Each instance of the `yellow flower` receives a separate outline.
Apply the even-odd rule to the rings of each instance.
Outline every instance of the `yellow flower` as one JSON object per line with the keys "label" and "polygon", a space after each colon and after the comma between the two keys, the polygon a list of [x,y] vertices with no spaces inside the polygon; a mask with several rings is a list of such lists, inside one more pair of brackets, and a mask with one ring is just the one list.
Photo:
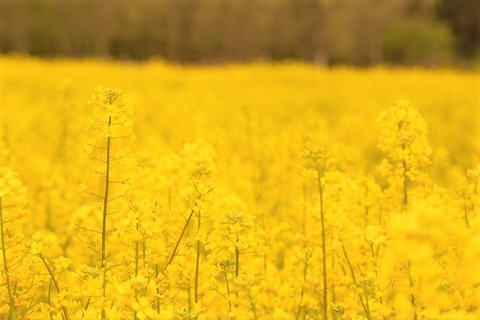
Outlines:
{"label": "yellow flower", "polygon": [[153,310],[151,306],[151,302],[146,298],[148,297],[140,297],[138,301],[133,301],[132,304],[132,308],[135,312],[136,310],[136,315],[138,319],[153,319],[155,315],[155,311]]}
{"label": "yellow flower", "polygon": [[59,271],[68,269],[70,265],[70,260],[62,256],[53,260],[53,263],[55,267],[55,270],[59,270]]}
{"label": "yellow flower", "polygon": [[409,101],[401,100],[397,100],[396,105],[388,109],[381,113],[377,120],[383,124],[379,139],[379,148],[386,153],[393,162],[404,161],[410,166],[421,167],[429,163],[429,157],[432,151],[426,139],[426,123],[415,108],[411,107]]}

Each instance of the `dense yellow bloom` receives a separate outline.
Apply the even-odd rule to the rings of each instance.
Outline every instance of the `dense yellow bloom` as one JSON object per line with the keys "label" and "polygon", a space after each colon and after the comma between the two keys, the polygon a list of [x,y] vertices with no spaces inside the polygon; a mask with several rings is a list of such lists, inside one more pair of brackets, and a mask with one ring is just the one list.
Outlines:
{"label": "dense yellow bloom", "polygon": [[[477,319],[480,315],[480,236],[480,198],[478,73],[446,70],[326,69],[295,63],[275,65],[260,64],[217,67],[179,67],[153,61],[137,64],[91,61],[49,61],[1,56],[2,117],[0,121],[0,184],[2,252],[0,271],[0,317],[10,319],[321,319]],[[99,86],[91,93],[98,83],[110,84],[123,90]]]}
{"label": "dense yellow bloom", "polygon": [[379,139],[379,148],[386,153],[393,162],[402,161],[406,162],[408,167],[422,167],[429,163],[429,157],[432,151],[426,139],[426,123],[420,116],[417,110],[410,106],[410,101],[398,100],[395,106],[384,111],[377,120],[384,123]]}
{"label": "dense yellow bloom", "polygon": [[27,204],[26,195],[27,191],[27,187],[23,185],[19,179],[18,175],[19,174],[8,168],[0,168],[0,196],[2,199],[2,205],[5,209],[16,208],[23,208]]}

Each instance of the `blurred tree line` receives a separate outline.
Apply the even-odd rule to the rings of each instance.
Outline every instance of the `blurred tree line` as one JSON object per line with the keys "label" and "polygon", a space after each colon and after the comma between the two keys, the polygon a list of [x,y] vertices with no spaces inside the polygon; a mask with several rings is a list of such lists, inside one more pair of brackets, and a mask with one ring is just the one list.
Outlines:
{"label": "blurred tree line", "polygon": [[213,63],[229,61],[300,59],[323,64],[345,63],[359,65],[370,65],[380,63],[435,65],[478,59],[480,48],[480,0],[101,0],[0,0],[0,52],[5,53],[13,52],[41,56],[58,56],[81,57],[90,56],[132,59],[146,59],[155,57],[177,62]]}

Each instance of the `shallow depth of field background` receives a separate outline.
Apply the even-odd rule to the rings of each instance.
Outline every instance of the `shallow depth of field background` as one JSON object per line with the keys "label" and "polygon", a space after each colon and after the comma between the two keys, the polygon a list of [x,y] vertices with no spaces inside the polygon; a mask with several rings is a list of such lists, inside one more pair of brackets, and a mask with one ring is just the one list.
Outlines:
{"label": "shallow depth of field background", "polygon": [[[475,0],[315,1],[235,1],[199,0],[177,1],[0,1],[0,263],[0,318],[11,319],[475,319],[480,317],[480,135],[479,10]],[[109,117],[119,120],[120,129],[110,129]],[[113,106],[101,99],[114,94]]]}

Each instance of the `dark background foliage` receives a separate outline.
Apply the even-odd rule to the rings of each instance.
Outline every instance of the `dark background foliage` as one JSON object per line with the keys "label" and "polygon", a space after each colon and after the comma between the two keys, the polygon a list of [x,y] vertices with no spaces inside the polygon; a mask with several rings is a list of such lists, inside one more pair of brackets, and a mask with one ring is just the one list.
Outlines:
{"label": "dark background foliage", "polygon": [[182,63],[217,63],[238,61],[295,59],[330,65],[339,63],[363,66],[381,63],[432,66],[450,64],[469,65],[478,64],[480,48],[480,0],[101,0],[0,0],[0,52],[27,54],[38,56],[97,57],[142,60],[154,57]]}

